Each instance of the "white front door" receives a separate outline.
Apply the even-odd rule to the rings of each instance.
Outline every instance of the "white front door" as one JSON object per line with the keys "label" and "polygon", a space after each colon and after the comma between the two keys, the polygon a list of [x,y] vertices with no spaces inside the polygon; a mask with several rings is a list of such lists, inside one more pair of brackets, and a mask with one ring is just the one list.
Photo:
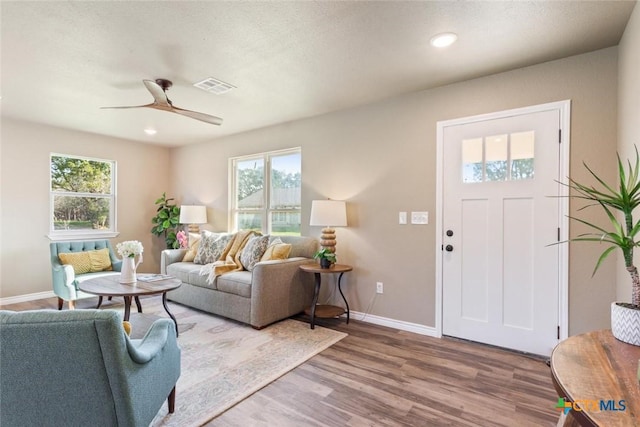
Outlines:
{"label": "white front door", "polygon": [[560,139],[559,132],[561,124],[559,109],[536,112],[443,126],[442,203],[442,334],[542,355],[549,355],[558,341],[560,263],[558,245],[548,246],[559,240],[560,221],[559,180]]}

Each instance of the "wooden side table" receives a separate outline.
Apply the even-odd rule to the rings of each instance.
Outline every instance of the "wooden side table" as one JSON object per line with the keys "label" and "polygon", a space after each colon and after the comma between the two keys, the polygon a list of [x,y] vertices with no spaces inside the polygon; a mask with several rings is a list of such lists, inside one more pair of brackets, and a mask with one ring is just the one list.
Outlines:
{"label": "wooden side table", "polygon": [[[348,303],[341,289],[341,279],[344,273],[352,270],[351,266],[339,264],[334,264],[329,268],[321,268],[319,264],[305,264],[298,267],[303,271],[315,274],[315,286],[314,295],[311,307],[305,310],[306,314],[310,315],[310,325],[313,330],[315,326],[315,317],[330,318],[339,316],[346,312],[348,325],[349,321],[350,312]],[[341,307],[330,305],[317,305],[319,293],[321,285],[321,274],[339,274],[338,279],[338,288],[347,309]]]}
{"label": "wooden side table", "polygon": [[637,377],[638,361],[640,357],[640,347],[624,343],[615,339],[610,330],[600,330],[570,337],[557,345],[551,356],[551,373],[554,386],[560,398],[564,398],[564,403],[571,406],[567,411],[563,426],[638,426],[640,418],[640,390]]}

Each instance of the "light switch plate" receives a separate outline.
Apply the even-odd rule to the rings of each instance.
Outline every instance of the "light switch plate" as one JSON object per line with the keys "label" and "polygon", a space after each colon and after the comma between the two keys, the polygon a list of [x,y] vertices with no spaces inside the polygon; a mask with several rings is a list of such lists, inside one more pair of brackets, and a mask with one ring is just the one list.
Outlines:
{"label": "light switch plate", "polygon": [[428,212],[424,211],[417,211],[415,212],[411,212],[411,223],[414,224],[428,224]]}
{"label": "light switch plate", "polygon": [[399,224],[404,225],[408,224],[407,223],[407,212],[399,212]]}

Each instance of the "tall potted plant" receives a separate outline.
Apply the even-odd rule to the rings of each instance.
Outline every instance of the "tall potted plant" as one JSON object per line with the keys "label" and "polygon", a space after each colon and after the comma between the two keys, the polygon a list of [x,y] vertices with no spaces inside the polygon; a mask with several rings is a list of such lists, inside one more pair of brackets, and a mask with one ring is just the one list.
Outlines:
{"label": "tall potted plant", "polygon": [[154,202],[158,205],[156,215],[152,219],[153,228],[151,230],[152,234],[164,237],[168,249],[176,249],[180,247],[180,244],[177,239],[176,232],[179,225],[180,207],[175,205],[173,202],[174,198],[167,198],[164,192],[161,197]]}
{"label": "tall potted plant", "polygon": [[[634,264],[633,253],[635,247],[640,245],[640,241],[637,236],[640,231],[640,221],[633,219],[633,210],[640,205],[640,159],[636,146],[636,157],[633,165],[628,160],[626,169],[618,154],[618,179],[615,185],[609,185],[584,163],[586,168],[599,184],[598,188],[581,184],[570,178],[567,185],[573,192],[570,197],[593,202],[585,207],[598,206],[602,208],[609,220],[611,226],[610,230],[576,217],[571,218],[591,228],[592,232],[583,234],[571,239],[573,241],[587,241],[604,243],[609,244],[598,259],[593,272],[594,274],[608,255],[619,248],[623,255],[626,269],[630,275],[632,286],[632,303],[613,302],[611,307],[612,333],[617,339],[632,344],[640,346],[640,278],[637,268]],[[623,218],[623,222],[619,221],[617,214]]]}

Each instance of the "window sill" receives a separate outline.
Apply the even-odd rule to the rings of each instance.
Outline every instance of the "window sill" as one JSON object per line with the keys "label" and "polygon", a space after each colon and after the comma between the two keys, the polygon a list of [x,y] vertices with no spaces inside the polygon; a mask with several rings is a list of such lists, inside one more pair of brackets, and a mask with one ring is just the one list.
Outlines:
{"label": "window sill", "polygon": [[119,232],[112,231],[102,232],[78,231],[80,232],[64,232],[66,233],[54,232],[45,236],[52,241],[61,241],[84,240],[91,240],[108,239],[116,237],[119,235]]}

